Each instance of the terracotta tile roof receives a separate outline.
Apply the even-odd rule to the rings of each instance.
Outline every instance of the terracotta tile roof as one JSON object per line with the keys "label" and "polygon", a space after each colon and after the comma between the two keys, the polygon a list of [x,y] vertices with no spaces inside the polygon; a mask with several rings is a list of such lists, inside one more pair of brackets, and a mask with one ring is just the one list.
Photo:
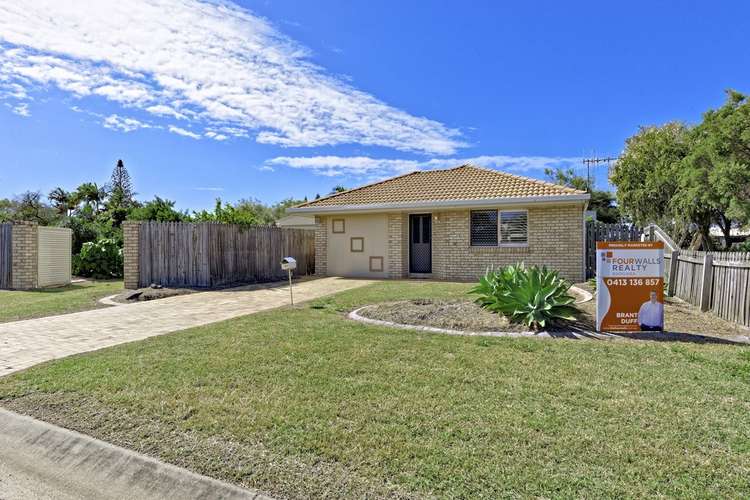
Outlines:
{"label": "terracotta tile roof", "polygon": [[585,192],[551,183],[472,165],[462,165],[451,169],[418,171],[331,195],[299,205],[297,208],[332,207],[346,205],[360,205],[419,202],[508,198],[577,195],[585,194]]}

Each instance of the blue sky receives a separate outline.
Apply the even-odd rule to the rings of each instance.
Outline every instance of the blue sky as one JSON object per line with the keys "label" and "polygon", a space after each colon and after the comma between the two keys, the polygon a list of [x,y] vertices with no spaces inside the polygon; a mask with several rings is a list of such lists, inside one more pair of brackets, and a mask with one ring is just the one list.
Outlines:
{"label": "blue sky", "polygon": [[[415,169],[452,166],[466,160],[539,178],[545,165],[573,166],[584,172],[578,158],[594,155],[617,155],[639,126],[679,120],[695,123],[706,108],[720,106],[727,87],[750,93],[750,2],[616,2],[274,1],[203,2],[180,0],[100,1],[82,8],[82,2],[0,0],[0,197],[9,197],[29,189],[46,192],[58,185],[71,189],[83,181],[105,182],[118,157],[126,162],[141,200],[157,194],[177,201],[179,208],[198,209],[213,206],[213,199],[257,198],[267,202],[326,193],[337,183],[348,187]],[[599,186],[606,186],[606,171],[598,170]]]}

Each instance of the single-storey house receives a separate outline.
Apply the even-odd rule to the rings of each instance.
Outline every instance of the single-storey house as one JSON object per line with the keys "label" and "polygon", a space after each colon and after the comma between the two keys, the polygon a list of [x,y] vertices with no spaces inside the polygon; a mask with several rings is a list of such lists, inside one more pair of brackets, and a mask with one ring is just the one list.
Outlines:
{"label": "single-storey house", "polygon": [[543,265],[559,270],[562,276],[572,281],[584,281],[585,210],[590,196],[585,192],[547,182],[471,165],[463,165],[455,168],[414,172],[314,200],[289,209],[289,213],[313,215],[316,223],[315,244],[316,274],[332,276],[384,278],[429,277],[448,280],[476,280],[490,266],[501,266],[516,262]]}

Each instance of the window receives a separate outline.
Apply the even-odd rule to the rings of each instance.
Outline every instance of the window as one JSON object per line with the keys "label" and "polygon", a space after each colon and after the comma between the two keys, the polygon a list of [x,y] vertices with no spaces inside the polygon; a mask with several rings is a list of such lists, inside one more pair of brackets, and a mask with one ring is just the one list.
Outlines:
{"label": "window", "polygon": [[362,237],[354,237],[350,238],[350,251],[353,252],[363,252],[364,250],[364,238]]}
{"label": "window", "polygon": [[336,234],[345,233],[345,220],[343,219],[333,219],[332,222],[332,233],[338,233]]}
{"label": "window", "polygon": [[528,242],[528,214],[526,210],[503,211],[491,210],[476,210],[470,212],[470,236],[471,246],[525,246]]}
{"label": "window", "polygon": [[479,210],[475,211],[471,211],[470,218],[471,246],[498,246],[498,229],[497,220],[498,212],[495,210]]}
{"label": "window", "polygon": [[526,211],[500,211],[500,238],[501,244],[505,244],[514,245],[512,244],[523,245],[528,243],[528,226],[527,221],[528,215]]}
{"label": "window", "polygon": [[384,272],[384,258],[381,256],[370,256],[369,259],[369,272]]}

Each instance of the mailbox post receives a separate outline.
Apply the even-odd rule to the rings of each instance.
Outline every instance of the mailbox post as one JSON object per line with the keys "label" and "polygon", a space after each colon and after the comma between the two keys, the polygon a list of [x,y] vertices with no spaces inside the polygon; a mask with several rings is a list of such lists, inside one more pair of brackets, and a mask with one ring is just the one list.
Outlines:
{"label": "mailbox post", "polygon": [[292,271],[297,268],[296,260],[292,257],[284,257],[281,262],[281,270],[287,270],[288,274],[290,293],[290,297],[291,305],[294,305],[293,299],[292,282]]}

